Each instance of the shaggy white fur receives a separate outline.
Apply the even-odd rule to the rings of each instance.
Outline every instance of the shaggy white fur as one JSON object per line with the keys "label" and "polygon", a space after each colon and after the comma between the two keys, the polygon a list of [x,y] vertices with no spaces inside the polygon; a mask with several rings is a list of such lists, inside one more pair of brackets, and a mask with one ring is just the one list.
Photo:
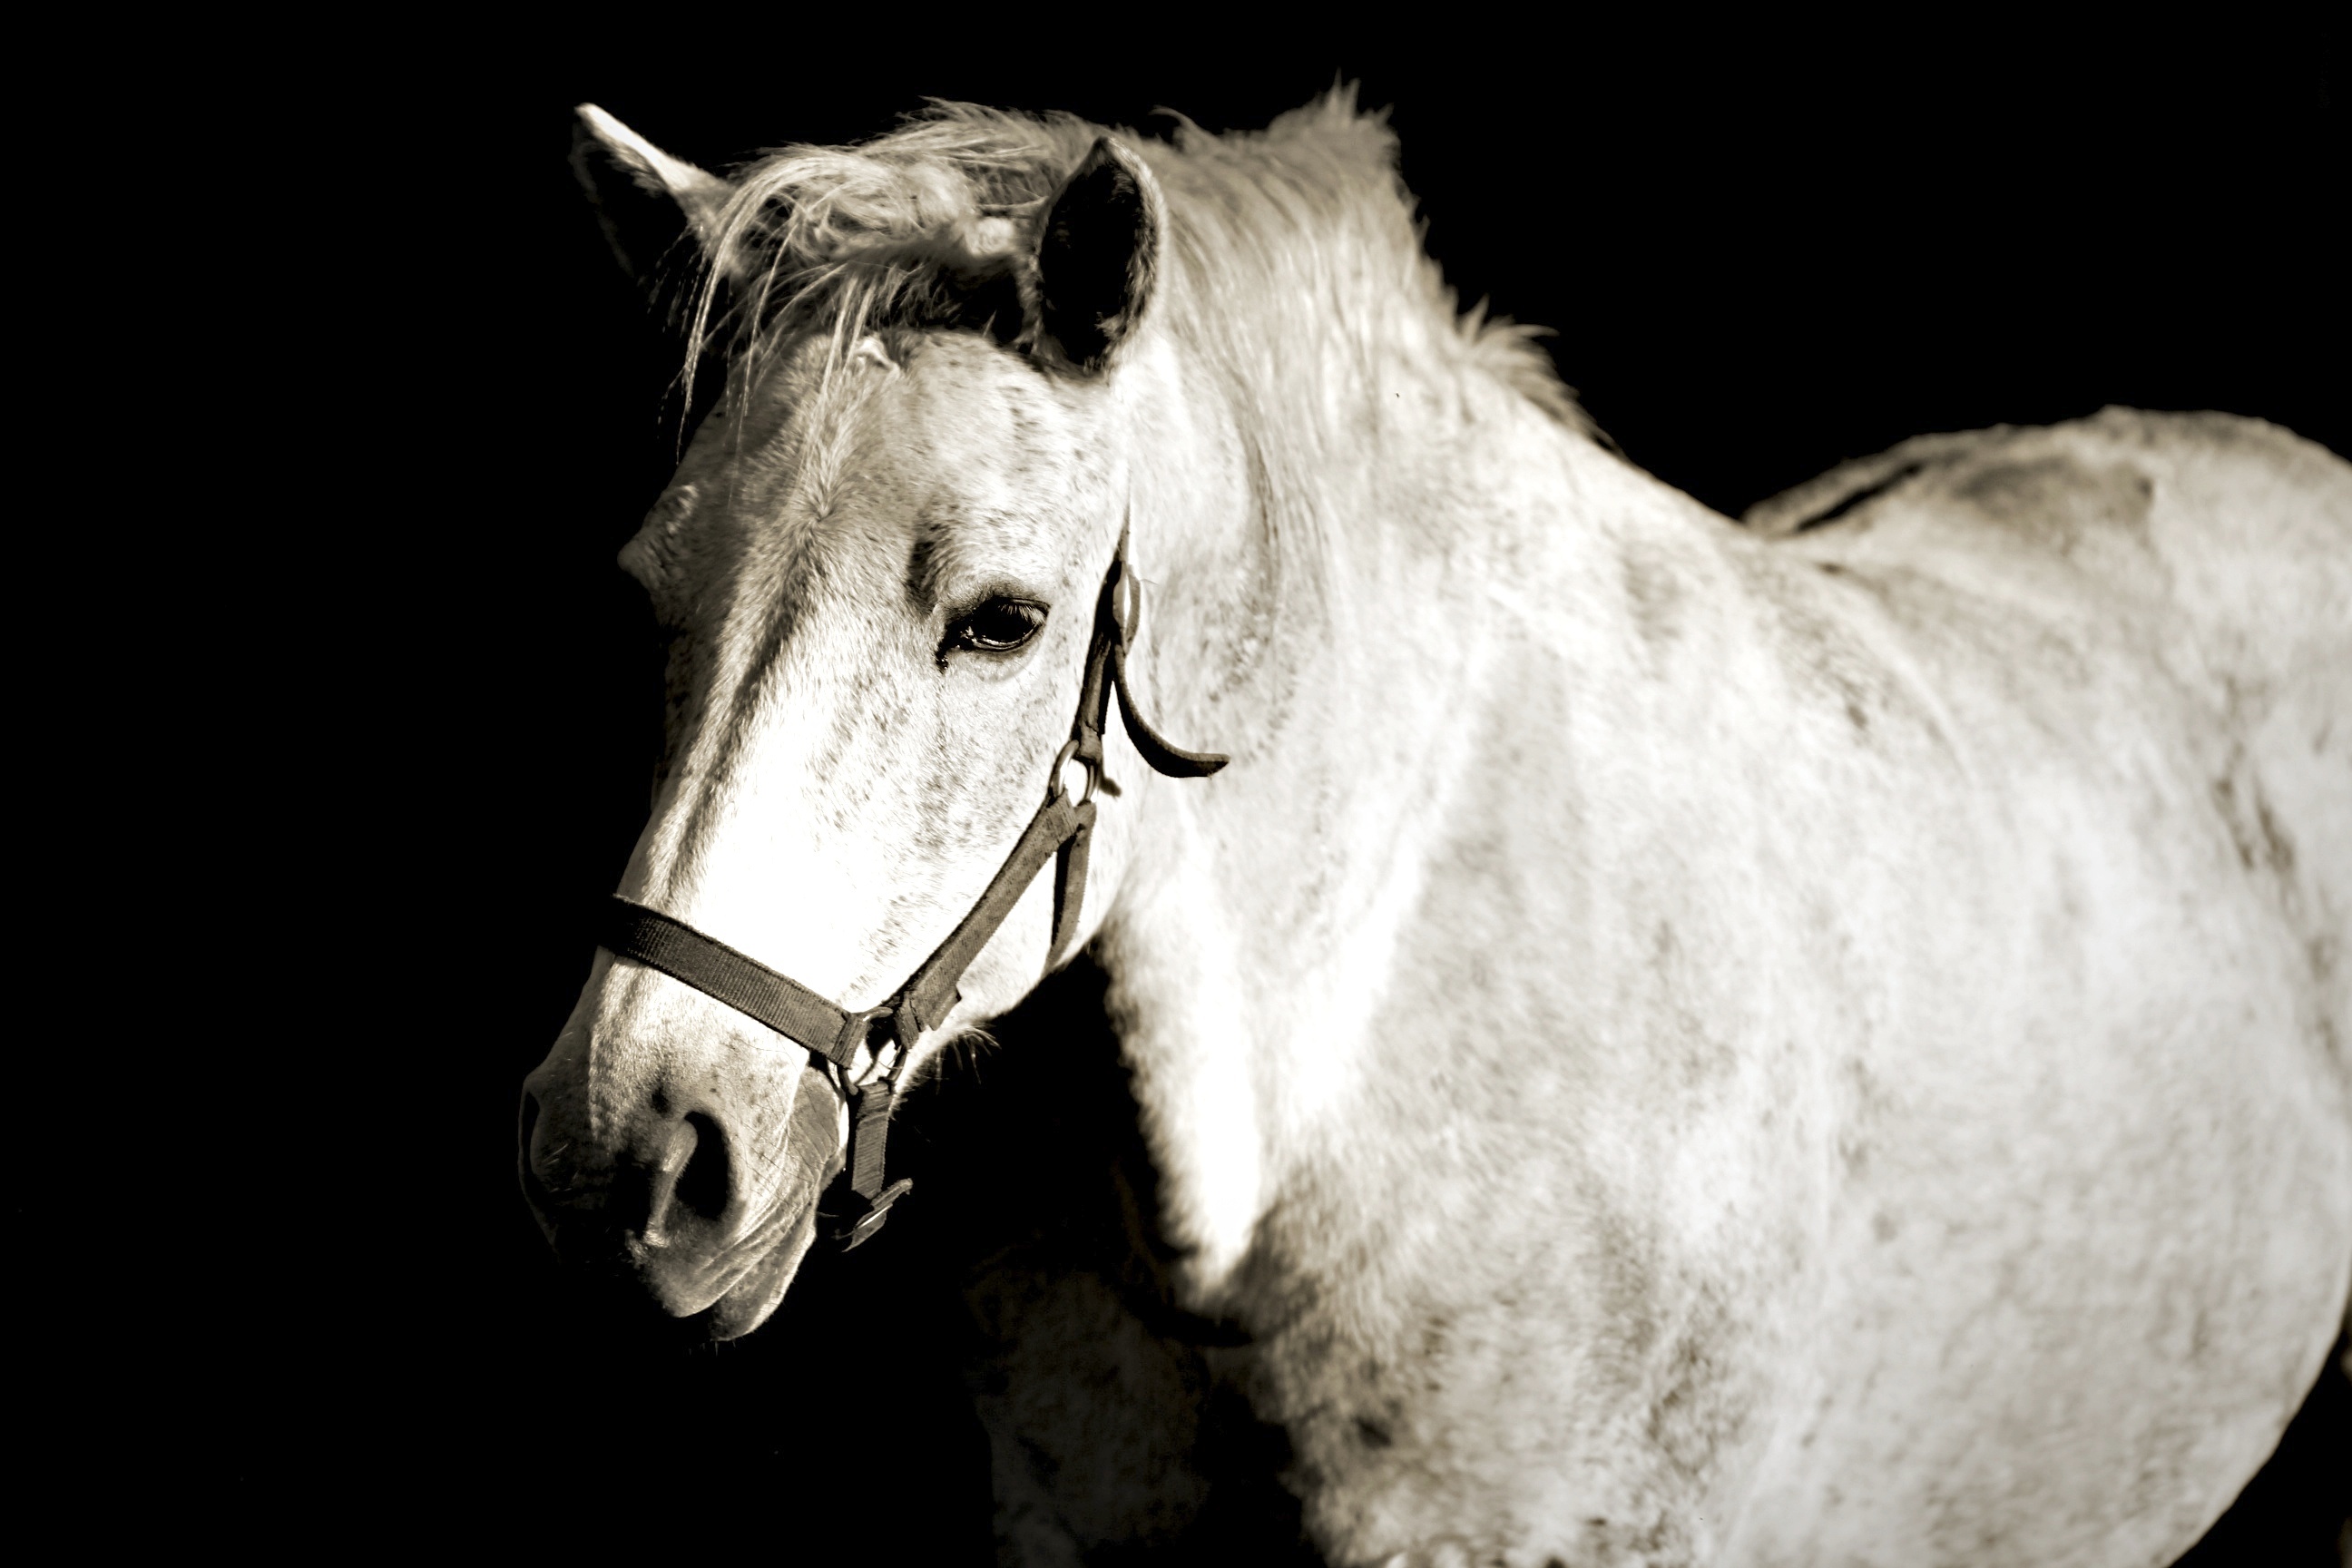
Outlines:
{"label": "shaggy white fur", "polygon": [[[1521,332],[1460,317],[1418,245],[1385,130],[1335,96],[1252,136],[1113,139],[1150,220],[1129,331],[1106,369],[1081,374],[1042,345],[1041,229],[1096,127],[946,106],[864,149],[789,149],[740,171],[726,195],[604,121],[597,133],[688,206],[711,264],[692,330],[729,334],[731,385],[628,559],[675,629],[671,761],[623,889],[854,1006],[887,994],[968,909],[1032,809],[1074,706],[1094,594],[1124,522],[1149,595],[1138,679],[1170,733],[1236,759],[1205,784],[1156,778],[1116,733],[1085,926],[1105,964],[1194,1302],[1249,1325],[1257,1407],[1289,1428],[1309,1529],[1336,1563],[2160,1563],[2192,1542],[2265,1457],[2336,1335],[2352,1280],[2352,468],[2288,434],[2245,420],[2111,413],[2059,429],[1934,437],[1731,524],[1604,451]],[[799,1049],[659,975],[606,960],[534,1086],[585,1191],[665,1118],[706,1116],[733,1160],[730,1205],[695,1245],[644,1241],[638,1258],[667,1304],[746,1331],[785,1289],[842,1129]],[[1042,884],[974,966],[949,1034],[1012,1005],[1036,980],[1049,919]],[[962,649],[956,617],[1007,597],[1050,609],[1036,638],[1010,654]],[[966,310],[1009,285],[1019,330]]]}

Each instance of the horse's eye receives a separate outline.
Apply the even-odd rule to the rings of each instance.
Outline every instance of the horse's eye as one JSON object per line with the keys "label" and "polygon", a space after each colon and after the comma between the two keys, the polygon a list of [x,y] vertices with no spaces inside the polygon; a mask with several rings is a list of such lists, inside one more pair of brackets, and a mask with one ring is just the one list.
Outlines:
{"label": "horse's eye", "polygon": [[1047,606],[1031,602],[995,596],[952,623],[948,629],[949,648],[992,652],[1007,652],[1016,649],[1029,641],[1046,620]]}

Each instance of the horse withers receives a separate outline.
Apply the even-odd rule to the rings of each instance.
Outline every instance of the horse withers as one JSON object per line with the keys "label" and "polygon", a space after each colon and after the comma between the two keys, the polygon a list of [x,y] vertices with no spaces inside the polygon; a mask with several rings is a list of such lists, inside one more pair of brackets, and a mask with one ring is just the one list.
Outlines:
{"label": "horse withers", "polygon": [[674,160],[596,110],[583,110],[584,163],[673,207],[698,267],[688,363],[723,345],[726,384],[625,561],[670,630],[668,754],[588,985],[524,1099],[524,1184],[561,1249],[621,1264],[666,1310],[740,1336],[771,1314],[824,1222],[861,1241],[895,1199],[884,1141],[892,1093],[1081,945],[1105,967],[1188,1305],[1242,1325],[1255,1408],[1287,1430],[1307,1528],[1333,1563],[2163,1563],[2193,1542],[2267,1455],[2340,1331],[2352,1269],[2352,468],[2257,421],[2110,412],[2070,426],[1927,438],[1830,475],[1733,524],[1613,457],[1518,330],[1459,314],[1418,244],[1386,132],[1338,94],[1256,134],[1150,142],[1075,121],[944,106],[859,149],[786,148],[724,179]]}

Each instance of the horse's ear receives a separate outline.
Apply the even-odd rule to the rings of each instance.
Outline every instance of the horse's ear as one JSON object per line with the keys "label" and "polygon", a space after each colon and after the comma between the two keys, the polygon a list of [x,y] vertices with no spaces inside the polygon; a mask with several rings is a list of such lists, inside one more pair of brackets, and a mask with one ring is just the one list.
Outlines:
{"label": "horse's ear", "polygon": [[1155,180],[1139,156],[1108,137],[1099,138],[1054,201],[1040,234],[1037,258],[1040,333],[1067,365],[1087,374],[1101,372],[1139,326],[1152,297],[1163,227],[1163,203]]}
{"label": "horse's ear", "polygon": [[596,213],[617,260],[633,279],[644,280],[682,234],[689,232],[706,247],[717,233],[719,216],[733,190],[724,180],[666,153],[596,105],[586,103],[576,108],[572,164]]}

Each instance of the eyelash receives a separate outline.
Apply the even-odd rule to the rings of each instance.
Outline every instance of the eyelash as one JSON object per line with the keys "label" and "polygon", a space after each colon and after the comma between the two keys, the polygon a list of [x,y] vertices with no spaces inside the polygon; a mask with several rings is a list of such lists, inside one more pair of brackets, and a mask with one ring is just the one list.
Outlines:
{"label": "eyelash", "polygon": [[944,651],[970,651],[994,654],[1012,653],[1027,645],[1046,622],[1048,607],[1035,602],[994,596],[949,624]]}

